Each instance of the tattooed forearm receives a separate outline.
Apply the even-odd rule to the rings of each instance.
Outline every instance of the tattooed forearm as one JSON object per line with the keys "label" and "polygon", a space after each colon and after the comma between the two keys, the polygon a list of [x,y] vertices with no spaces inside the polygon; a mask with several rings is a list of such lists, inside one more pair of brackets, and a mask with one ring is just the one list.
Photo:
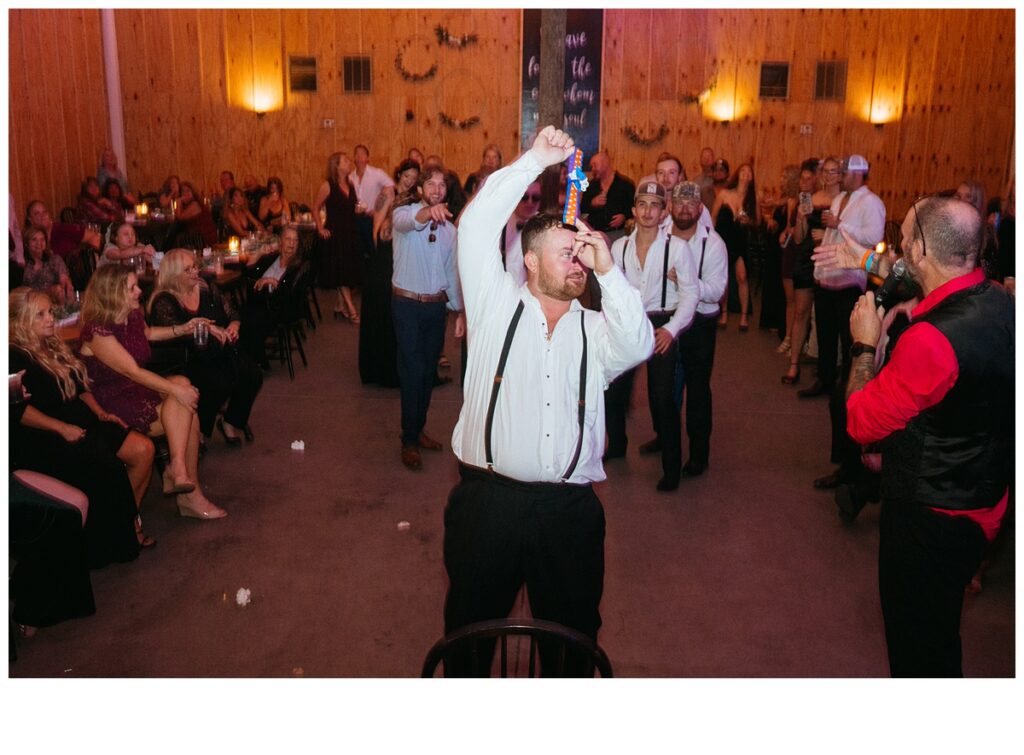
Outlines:
{"label": "tattooed forearm", "polygon": [[876,356],[872,353],[864,353],[857,357],[852,365],[847,387],[846,395],[847,399],[855,392],[865,386],[875,375],[874,362]]}

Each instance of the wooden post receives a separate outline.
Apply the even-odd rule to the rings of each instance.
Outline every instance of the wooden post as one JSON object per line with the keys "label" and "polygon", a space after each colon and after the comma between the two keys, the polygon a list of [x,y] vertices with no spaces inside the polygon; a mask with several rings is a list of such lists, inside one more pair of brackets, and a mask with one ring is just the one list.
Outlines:
{"label": "wooden post", "polygon": [[[550,124],[562,129],[564,118],[564,72],[566,21],[566,10],[562,9],[541,10],[540,39],[540,71],[538,101],[538,127],[542,128]],[[541,175],[541,210],[559,213],[561,209],[558,205],[559,181],[559,166],[552,166]]]}

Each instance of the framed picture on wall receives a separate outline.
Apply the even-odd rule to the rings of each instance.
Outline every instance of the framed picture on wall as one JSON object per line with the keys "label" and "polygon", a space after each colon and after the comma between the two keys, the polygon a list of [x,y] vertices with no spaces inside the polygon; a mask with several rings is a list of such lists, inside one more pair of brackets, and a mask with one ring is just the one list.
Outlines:
{"label": "framed picture on wall", "polygon": [[289,56],[289,73],[290,91],[295,92],[299,91],[312,92],[317,91],[316,57]]}

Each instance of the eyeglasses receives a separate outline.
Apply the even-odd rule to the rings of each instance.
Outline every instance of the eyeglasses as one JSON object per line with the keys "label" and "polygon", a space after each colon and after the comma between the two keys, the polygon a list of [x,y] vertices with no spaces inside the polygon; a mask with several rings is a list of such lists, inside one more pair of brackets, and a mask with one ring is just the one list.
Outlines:
{"label": "eyeglasses", "polygon": [[931,197],[930,193],[918,197],[912,204],[912,208],[914,212],[915,225],[922,244],[922,256],[926,256],[926,246],[925,237],[919,215],[918,206],[919,203]]}
{"label": "eyeglasses", "polygon": [[837,169],[832,169],[830,170],[824,170],[823,173],[825,175],[835,175],[840,174],[843,172],[841,170]]}
{"label": "eyeglasses", "polygon": [[520,201],[523,202],[530,202],[539,203],[541,200],[541,195],[539,194],[528,193],[523,195]]}
{"label": "eyeglasses", "polygon": [[428,237],[428,242],[432,243],[436,242],[436,232],[438,225],[436,221],[432,221],[430,227],[430,233]]}

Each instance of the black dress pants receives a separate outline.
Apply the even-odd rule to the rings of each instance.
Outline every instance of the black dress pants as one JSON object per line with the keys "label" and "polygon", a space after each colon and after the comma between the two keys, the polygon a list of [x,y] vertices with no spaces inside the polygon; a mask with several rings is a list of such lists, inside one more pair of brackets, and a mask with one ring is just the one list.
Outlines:
{"label": "black dress pants", "polygon": [[712,403],[711,380],[717,333],[717,315],[705,316],[697,314],[691,327],[680,334],[677,342],[685,383],[686,427],[689,443],[689,460],[695,464],[706,466],[709,458],[710,438],[712,430]]}
{"label": "black dress pants", "polygon": [[[445,605],[445,633],[475,622],[507,617],[519,590],[525,583],[533,618],[558,622],[596,639],[601,622],[599,607],[603,589],[605,520],[603,508],[592,487],[552,483],[524,483],[460,465],[460,482],[452,489],[445,512],[444,560],[450,583]],[[488,675],[494,644],[492,640],[481,648],[482,668],[475,667],[468,652],[447,659],[446,676]],[[567,652],[565,667],[568,675],[586,674],[587,659]],[[553,665],[553,649],[543,642],[539,646],[542,674]]]}
{"label": "black dress pants", "polygon": [[879,589],[884,620],[891,676],[896,677],[962,677],[960,625],[964,591],[980,564],[987,542],[978,524],[962,516],[949,516],[919,504],[883,501],[880,524]]}
{"label": "black dress pants", "polygon": [[859,288],[854,287],[836,290],[823,288],[819,284],[815,289],[814,302],[815,322],[818,345],[818,379],[827,389],[836,384],[838,378],[837,359],[841,354],[843,365],[843,373],[848,375],[850,360],[849,354],[852,341],[850,330],[850,318],[855,304],[861,294]]}

